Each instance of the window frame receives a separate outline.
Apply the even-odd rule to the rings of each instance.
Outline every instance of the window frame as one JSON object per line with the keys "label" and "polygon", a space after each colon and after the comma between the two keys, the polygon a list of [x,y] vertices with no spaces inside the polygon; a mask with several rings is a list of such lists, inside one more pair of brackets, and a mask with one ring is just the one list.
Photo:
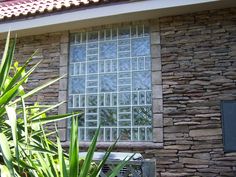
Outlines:
{"label": "window frame", "polygon": [[[68,73],[69,69],[69,47],[70,43],[69,38],[70,34],[76,32],[96,30],[107,27],[110,28],[114,26],[116,27],[128,25],[139,24],[144,24],[150,26],[151,53],[152,67],[151,71],[152,79],[152,103],[153,125],[152,129],[153,133],[153,141],[136,141],[118,142],[117,147],[124,148],[163,148],[163,100],[161,68],[161,50],[160,35],[159,22],[156,20],[150,20],[148,21],[141,21],[129,23],[118,24],[101,26],[83,29],[74,30],[68,31],[64,33],[61,38],[60,63],[60,67],[59,71],[60,75],[65,74],[63,73]],[[59,101],[67,100],[68,92],[68,81],[69,77],[67,74],[67,77],[60,80],[59,83]],[[58,123],[59,128],[59,132],[62,138],[63,144],[64,146],[68,146],[69,144],[67,136],[67,120],[63,120]],[[98,142],[97,147],[104,148],[110,146],[113,142]],[[58,112],[63,113],[67,112],[67,104],[64,104],[59,107]],[[88,142],[80,142],[80,147],[88,147],[90,143]]]}

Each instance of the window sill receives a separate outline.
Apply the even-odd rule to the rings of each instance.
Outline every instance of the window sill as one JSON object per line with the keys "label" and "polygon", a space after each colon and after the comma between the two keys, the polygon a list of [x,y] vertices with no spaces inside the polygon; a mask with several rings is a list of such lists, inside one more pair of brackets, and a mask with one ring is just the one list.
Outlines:
{"label": "window sill", "polygon": [[[115,147],[115,148],[134,149],[152,149],[163,148],[163,143],[146,142],[118,142]],[[111,142],[97,142],[96,148],[107,148],[114,143]],[[79,145],[82,148],[87,148],[92,143],[88,142],[80,142]],[[62,146],[65,147],[69,147],[69,143],[68,141],[66,142],[62,142]]]}

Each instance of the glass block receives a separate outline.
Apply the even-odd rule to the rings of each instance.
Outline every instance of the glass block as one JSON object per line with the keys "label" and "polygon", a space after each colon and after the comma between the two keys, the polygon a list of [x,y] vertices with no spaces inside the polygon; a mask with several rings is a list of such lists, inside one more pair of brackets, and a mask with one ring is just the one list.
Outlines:
{"label": "glass block", "polygon": [[118,40],[118,45],[123,45],[127,46],[130,45],[130,39],[120,39],[122,40]]}
{"label": "glass block", "polygon": [[146,135],[145,137],[146,134],[145,133],[145,128],[139,128],[139,140],[141,141],[145,141],[146,137],[145,139]]}
{"label": "glass block", "polygon": [[99,37],[100,41],[103,41],[105,38],[105,31],[103,30],[101,30],[99,35],[100,39]]}
{"label": "glass block", "polygon": [[80,73],[80,63],[77,63],[73,65],[75,66],[74,69],[74,73],[75,75],[79,75]]}
{"label": "glass block", "polygon": [[117,39],[117,28],[113,29],[112,30],[112,37],[113,41],[115,39]]}
{"label": "glass block", "polygon": [[85,111],[89,114],[90,113],[97,113],[98,112],[97,108],[89,108]]}
{"label": "glass block", "polygon": [[124,86],[119,86],[119,91],[131,91],[131,85],[122,85]]}
{"label": "glass block", "polygon": [[81,33],[77,33],[75,36],[75,42],[76,44],[80,44],[81,42]]}
{"label": "glass block", "polygon": [[80,63],[80,74],[85,74],[86,70],[86,63]]}
{"label": "glass block", "polygon": [[84,128],[79,128],[79,140],[84,140],[85,139],[84,132]]}
{"label": "glass block", "polygon": [[68,103],[68,107],[73,107],[73,96],[71,94],[69,97]]}
{"label": "glass block", "polygon": [[151,91],[147,91],[146,94],[146,104],[152,104],[152,92]]}
{"label": "glass block", "polygon": [[70,72],[70,76],[74,75],[74,64],[70,64],[70,69],[69,67]]}
{"label": "glass block", "polygon": [[112,128],[112,139],[113,141],[117,140],[118,136],[117,135],[117,128]]}
{"label": "glass block", "polygon": [[138,128],[133,128],[132,135],[132,140],[134,141],[138,141],[139,140],[138,137]]}
{"label": "glass block", "polygon": [[131,139],[131,129],[129,128],[119,128],[120,140],[123,141],[127,141]]}
{"label": "glass block", "polygon": [[126,45],[128,46],[125,45],[123,46],[119,46],[118,49],[119,52],[123,52],[130,51],[130,45]]}
{"label": "glass block", "polygon": [[[79,121],[78,122],[79,126],[81,126],[81,127],[85,125],[85,119],[84,115],[79,117]],[[83,109],[79,109],[81,110],[77,110],[83,112],[85,111]]]}
{"label": "glass block", "polygon": [[117,95],[118,94],[114,93],[112,95],[112,106],[116,106],[117,104]]}
{"label": "glass block", "polygon": [[136,38],[131,40],[131,45],[132,57],[142,56],[146,56],[150,55],[150,42],[148,37],[144,37],[146,38]]}
{"label": "glass block", "polygon": [[105,128],[105,141],[111,141],[111,133],[110,128]]}
{"label": "glass block", "polygon": [[77,33],[71,35],[70,58],[69,62],[70,66],[69,71],[70,75],[69,80],[69,94],[68,107],[87,110],[80,122],[79,136],[82,141],[91,141],[98,124],[102,124],[101,130],[99,136],[99,141],[115,141],[121,134],[121,141],[152,141],[152,114],[151,107],[152,103],[151,80],[151,69],[150,46],[149,42],[150,38],[149,33],[149,29],[145,25],[134,26],[125,26],[123,27],[102,29],[98,31],[93,31]]}
{"label": "glass block", "polygon": [[131,125],[131,121],[119,121],[119,126],[121,126],[130,127]]}
{"label": "glass block", "polygon": [[138,59],[136,58],[132,58],[132,70],[137,70],[138,68]]}
{"label": "glass block", "polygon": [[141,125],[139,126],[146,125],[152,125],[152,111],[151,106],[140,106],[138,107],[133,107],[133,125]]}
{"label": "glass block", "polygon": [[118,71],[117,70],[117,60],[112,60],[112,72]]}
{"label": "glass block", "polygon": [[92,56],[87,56],[87,60],[90,61],[94,61],[98,60],[98,56],[96,55],[90,55]]}
{"label": "glass block", "polygon": [[89,121],[97,121],[97,115],[95,114],[87,114],[86,116],[86,120]]}
{"label": "glass block", "polygon": [[111,72],[112,68],[111,70],[112,65],[111,64],[111,60],[108,60],[103,63],[105,63],[104,67],[104,71],[107,72]]}
{"label": "glass block", "polygon": [[100,106],[104,106],[105,105],[104,98],[104,94],[100,94],[99,99],[99,104]]}
{"label": "glass block", "polygon": [[85,107],[85,95],[80,95],[80,107]]}
{"label": "glass block", "polygon": [[105,75],[100,75],[100,91],[103,92],[112,92],[117,90],[117,79],[115,74],[103,74]]}
{"label": "glass block", "polygon": [[97,95],[88,95],[87,98],[87,106],[97,106]]}
{"label": "glass block", "polygon": [[131,112],[131,107],[124,106],[126,107],[121,107],[119,108],[119,112],[123,113],[127,113]]}
{"label": "glass block", "polygon": [[85,91],[85,78],[83,77],[71,77],[69,80],[69,89],[70,87],[69,93],[76,94],[84,93]]}
{"label": "glass block", "polygon": [[145,61],[144,57],[139,57],[138,60],[138,70],[144,70],[145,66]]}
{"label": "glass block", "polygon": [[131,29],[131,33],[132,37],[136,37],[137,35],[137,27],[136,26],[132,26]]}
{"label": "glass block", "polygon": [[87,127],[97,127],[98,123],[97,125],[97,121],[87,121],[86,124]]}
{"label": "glass block", "polygon": [[107,94],[105,94],[105,106],[110,106],[111,104],[111,97],[109,93]]}
{"label": "glass block", "polygon": [[143,25],[139,25],[138,28],[138,36],[141,36],[142,38],[143,34]]}
{"label": "glass block", "polygon": [[95,134],[96,130],[96,128],[87,128],[86,131],[86,135],[87,133],[86,139],[87,141],[91,141]]}
{"label": "glass block", "polygon": [[104,67],[104,61],[102,61],[99,63],[100,73],[104,73],[105,72]]}
{"label": "glass block", "polygon": [[146,97],[145,93],[146,95],[145,91],[140,91],[139,94],[139,105],[145,105],[146,99],[146,98],[145,95]]}
{"label": "glass block", "polygon": [[71,34],[70,37],[70,44],[75,44],[76,42],[76,34]]}
{"label": "glass block", "polygon": [[149,57],[145,57],[145,69],[147,70],[151,70],[151,58]]}
{"label": "glass block", "polygon": [[131,84],[131,79],[129,78],[121,78],[123,79],[119,79],[119,85],[130,84]]}
{"label": "glass block", "polygon": [[116,126],[117,122],[117,109],[115,108],[101,108],[100,111],[99,117],[101,125],[102,126]]}
{"label": "glass block", "polygon": [[129,113],[122,113],[120,114],[119,115],[119,119],[122,120],[131,120],[131,114]]}
{"label": "glass block", "polygon": [[149,36],[150,34],[150,29],[146,24],[144,27],[144,36]]}
{"label": "glass block", "polygon": [[98,89],[97,87],[92,87],[88,88],[87,86],[87,93],[97,93]]}
{"label": "glass block", "polygon": [[96,42],[92,42],[94,43],[88,43],[88,45],[87,45],[89,49],[94,48],[98,48],[98,43]]}
{"label": "glass block", "polygon": [[129,72],[123,72],[118,74],[119,78],[124,78],[131,77],[131,73]]}
{"label": "glass block", "polygon": [[80,103],[79,95],[75,95],[74,98],[74,107],[79,107],[79,101]]}
{"label": "glass block", "polygon": [[89,74],[98,73],[98,63],[96,62],[88,62],[87,67],[87,74]]}
{"label": "glass block", "polygon": [[78,45],[74,46],[71,46],[70,54],[71,56],[71,61],[74,62],[78,62],[85,61],[86,57],[86,45]]}
{"label": "glass block", "polygon": [[119,105],[130,105],[131,103],[131,93],[129,92],[122,92],[120,93],[119,94]]}
{"label": "glass block", "polygon": [[105,32],[106,36],[106,40],[110,40],[111,38],[111,29],[106,29]]}
{"label": "glass block", "polygon": [[119,52],[118,54],[118,58],[123,58],[130,57],[130,52],[129,51],[127,52]]}
{"label": "glass block", "polygon": [[152,127],[148,127],[146,131],[147,131],[147,141],[151,141],[153,138]]}
{"label": "glass block", "polygon": [[133,72],[133,78],[132,83],[134,92],[136,90],[150,90],[151,88],[151,72],[149,71],[143,71],[141,72]]}
{"label": "glass block", "polygon": [[130,59],[126,58],[124,59],[120,59],[119,62],[119,71],[130,71],[131,67]]}
{"label": "glass block", "polygon": [[98,82],[96,81],[87,81],[87,86],[90,87],[96,87],[98,84]]}
{"label": "glass block", "polygon": [[98,141],[105,141],[105,132],[104,128],[100,128],[99,137],[98,136]]}
{"label": "glass block", "polygon": [[98,53],[98,49],[94,48],[96,49],[88,49],[87,51],[87,55],[97,55]]}
{"label": "glass block", "polygon": [[133,92],[132,97],[132,101],[133,105],[137,105],[138,103],[138,92]]}
{"label": "glass block", "polygon": [[83,43],[87,42],[87,36],[86,32],[82,32],[81,35],[81,42]]}
{"label": "glass block", "polygon": [[94,32],[89,32],[88,35],[88,42],[94,42],[98,40],[98,32],[96,31],[92,31]]}
{"label": "glass block", "polygon": [[119,28],[119,33],[118,31],[119,35],[119,39],[128,38],[130,37],[130,27],[122,27],[124,28]]}
{"label": "glass block", "polygon": [[100,47],[99,52],[100,59],[109,59],[116,58],[117,54],[117,46],[116,41],[110,41],[108,42],[104,42],[100,43]]}
{"label": "glass block", "polygon": [[96,74],[90,74],[92,75],[88,75],[87,78],[88,81],[97,81],[98,79],[98,75]]}

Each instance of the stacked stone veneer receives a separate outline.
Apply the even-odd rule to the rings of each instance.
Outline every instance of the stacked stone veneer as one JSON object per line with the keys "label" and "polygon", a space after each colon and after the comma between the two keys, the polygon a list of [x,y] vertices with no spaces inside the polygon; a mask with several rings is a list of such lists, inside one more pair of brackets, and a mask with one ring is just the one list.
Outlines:
{"label": "stacked stone veneer", "polygon": [[215,10],[177,16],[166,17],[160,18],[161,51],[162,65],[163,98],[164,138],[164,148],[159,150],[154,150],[146,151],[146,153],[154,153],[157,160],[157,170],[159,176],[207,176],[211,177],[216,176],[236,176],[236,153],[224,153],[223,149],[221,120],[220,101],[225,100],[236,100],[236,8],[228,9]]}
{"label": "stacked stone veneer", "polygon": [[[236,153],[224,153],[223,149],[220,104],[220,100],[236,100],[236,8],[228,9],[215,10],[177,16],[165,17],[159,19],[159,25],[151,21],[151,39],[152,65],[153,99],[154,141],[150,144],[140,144],[140,145],[129,143],[128,149],[124,146],[117,149],[119,151],[133,151],[140,152],[146,157],[151,158],[155,158],[157,163],[157,176],[168,177],[199,176],[236,176]],[[35,87],[55,77],[67,73],[68,63],[68,52],[69,32],[56,33],[18,38],[16,57],[22,62],[37,48],[38,52],[34,58],[33,63],[43,59],[37,70],[30,78],[27,89]],[[49,87],[29,99],[28,102],[38,101],[44,104],[52,104],[67,99],[67,78],[65,78]],[[59,123],[62,140],[66,141],[66,120]],[[66,103],[58,108],[59,113],[66,113]],[[2,49],[3,41],[0,45]]]}

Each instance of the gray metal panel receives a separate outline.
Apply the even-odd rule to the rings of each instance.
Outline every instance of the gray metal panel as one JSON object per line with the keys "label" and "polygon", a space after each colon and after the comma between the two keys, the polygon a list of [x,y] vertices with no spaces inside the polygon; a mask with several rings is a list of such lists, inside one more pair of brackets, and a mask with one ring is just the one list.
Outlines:
{"label": "gray metal panel", "polygon": [[231,152],[236,151],[236,101],[222,101],[221,107],[222,117],[223,138],[224,146],[224,151],[227,152]]}

